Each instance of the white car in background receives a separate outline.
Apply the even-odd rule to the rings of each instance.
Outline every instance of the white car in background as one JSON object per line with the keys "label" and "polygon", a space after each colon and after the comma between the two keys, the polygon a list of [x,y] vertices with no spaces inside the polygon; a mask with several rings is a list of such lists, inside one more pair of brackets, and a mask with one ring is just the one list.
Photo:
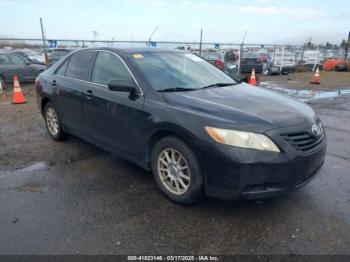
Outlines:
{"label": "white car in background", "polygon": [[324,57],[324,56],[320,51],[312,50],[307,50],[306,52],[305,50],[302,57],[300,57],[300,61],[301,60],[305,62],[303,63],[314,64],[316,60],[316,63],[323,63]]}
{"label": "white car in background", "polygon": [[277,72],[277,71],[283,74],[287,74],[290,73],[295,72],[296,68],[296,59],[294,53],[293,53],[289,51],[276,51],[275,53],[271,53],[270,55],[271,59],[270,59],[268,68],[269,72],[270,73]]}

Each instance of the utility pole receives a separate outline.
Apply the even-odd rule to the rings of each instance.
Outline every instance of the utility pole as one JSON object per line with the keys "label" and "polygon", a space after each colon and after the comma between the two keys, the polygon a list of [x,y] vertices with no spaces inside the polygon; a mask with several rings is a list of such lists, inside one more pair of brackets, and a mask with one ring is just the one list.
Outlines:
{"label": "utility pole", "polygon": [[350,32],[349,30],[348,38],[347,42],[345,46],[345,53],[344,60],[348,59],[347,58],[348,53],[349,49],[350,41]]}
{"label": "utility pole", "polygon": [[46,41],[45,37],[43,24],[42,19],[40,16],[40,22],[42,37],[44,52],[44,58],[46,67],[48,67],[48,57],[46,49]]}
{"label": "utility pole", "polygon": [[238,67],[239,65],[238,71],[238,75],[242,74],[241,73],[241,59],[243,51],[244,43],[248,30],[247,32],[246,30],[243,36],[239,52],[239,60]]}
{"label": "utility pole", "polygon": [[201,56],[202,50],[202,42],[203,30],[202,28],[200,32],[200,36],[199,51],[199,56]]}

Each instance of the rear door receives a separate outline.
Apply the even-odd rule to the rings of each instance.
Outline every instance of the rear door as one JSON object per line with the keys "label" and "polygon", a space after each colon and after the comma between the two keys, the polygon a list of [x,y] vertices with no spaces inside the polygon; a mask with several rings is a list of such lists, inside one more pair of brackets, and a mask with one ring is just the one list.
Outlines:
{"label": "rear door", "polygon": [[135,95],[125,92],[112,91],[108,89],[108,81],[112,79],[128,79],[134,81],[130,72],[120,57],[113,53],[104,51],[99,51],[94,64],[91,79],[91,83],[87,92],[90,92],[91,96],[86,98],[84,105],[84,111],[86,122],[86,126],[90,137],[101,144],[118,152],[123,154],[131,155],[137,158],[140,151],[139,140],[141,136],[143,123],[146,119],[146,115],[143,111],[143,106],[144,96],[139,94]]}
{"label": "rear door", "polygon": [[51,84],[54,90],[55,103],[58,108],[64,128],[71,132],[80,136],[86,135],[83,108],[83,104],[86,100],[87,93],[85,91],[89,83],[90,75],[93,62],[96,52],[94,51],[83,51],[74,54],[60,66],[54,75]]}

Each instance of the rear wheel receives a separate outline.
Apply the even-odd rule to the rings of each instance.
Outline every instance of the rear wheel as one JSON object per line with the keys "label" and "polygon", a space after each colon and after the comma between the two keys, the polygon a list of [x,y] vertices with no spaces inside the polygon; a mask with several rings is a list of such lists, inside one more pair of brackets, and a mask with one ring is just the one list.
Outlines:
{"label": "rear wheel", "polygon": [[66,133],[63,131],[59,117],[57,111],[54,106],[51,102],[47,102],[44,109],[44,117],[46,125],[46,127],[51,138],[57,141],[62,140],[66,137]]}
{"label": "rear wheel", "polygon": [[155,180],[162,193],[175,202],[187,205],[191,204],[199,200],[203,194],[203,180],[199,164],[196,157],[190,148],[181,140],[175,137],[166,137],[157,142],[152,151],[152,169]]}

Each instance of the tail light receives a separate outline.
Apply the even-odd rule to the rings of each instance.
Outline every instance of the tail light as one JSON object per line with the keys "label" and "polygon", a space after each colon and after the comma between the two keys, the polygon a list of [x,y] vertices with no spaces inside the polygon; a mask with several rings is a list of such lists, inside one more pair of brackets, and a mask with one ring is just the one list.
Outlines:
{"label": "tail light", "polygon": [[222,61],[218,59],[216,60],[214,61],[216,62],[214,62],[217,67],[221,69],[224,68],[224,64],[223,61]]}

